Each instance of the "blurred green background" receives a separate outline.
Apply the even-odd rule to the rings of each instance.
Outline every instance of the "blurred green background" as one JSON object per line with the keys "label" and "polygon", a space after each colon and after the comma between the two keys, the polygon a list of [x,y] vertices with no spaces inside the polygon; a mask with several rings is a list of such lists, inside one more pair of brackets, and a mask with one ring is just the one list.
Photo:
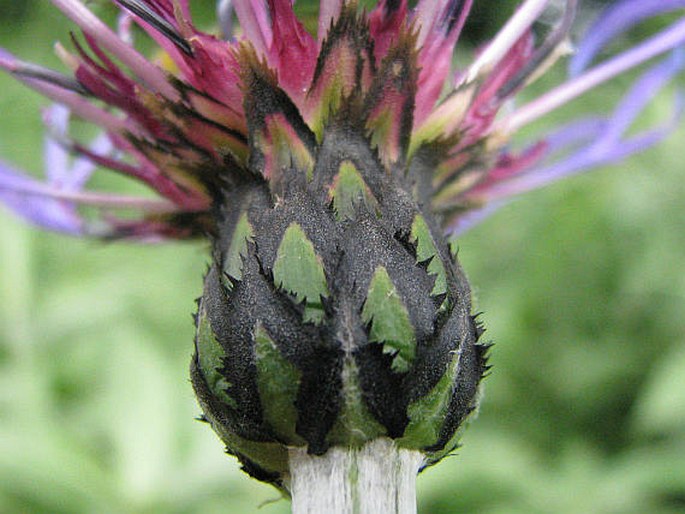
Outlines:
{"label": "blurred green background", "polygon": [[[685,513],[685,216],[684,128],[680,128],[664,144],[623,164],[561,183],[512,203],[459,241],[460,257],[470,277],[494,347],[480,415],[466,431],[461,450],[418,478],[420,514],[501,513]],[[242,475],[208,427],[192,419],[199,414],[187,376],[193,336],[191,316],[208,258],[203,243],[145,246],[82,241],[36,231],[1,209],[0,214],[0,513],[91,513],[288,513],[290,505],[273,490]],[[1,0],[0,45],[29,60],[57,66],[49,47],[58,39],[67,42],[70,25],[47,1],[17,2]],[[42,133],[38,109],[45,102],[2,74],[0,78],[0,157],[40,174]],[[606,111],[631,82],[622,77],[539,126],[581,111]],[[501,3],[476,2],[480,9],[468,32],[472,42],[487,35],[508,12]],[[641,122],[654,124],[672,114],[671,92],[655,101]],[[210,21],[213,1],[198,1],[200,19]],[[536,86],[540,90],[560,79],[562,69]],[[305,2],[297,3],[304,12],[312,7]]]}

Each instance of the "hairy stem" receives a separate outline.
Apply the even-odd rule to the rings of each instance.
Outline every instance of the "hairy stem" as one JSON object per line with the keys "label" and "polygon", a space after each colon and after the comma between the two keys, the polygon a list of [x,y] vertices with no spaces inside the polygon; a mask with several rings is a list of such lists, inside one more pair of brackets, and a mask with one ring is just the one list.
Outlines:
{"label": "hairy stem", "polygon": [[304,449],[292,449],[289,456],[290,474],[290,487],[292,495],[292,514],[416,514],[416,497],[415,488],[416,476],[423,459],[421,452],[399,448],[390,439],[376,439],[358,449],[333,447],[323,456],[308,455]]}

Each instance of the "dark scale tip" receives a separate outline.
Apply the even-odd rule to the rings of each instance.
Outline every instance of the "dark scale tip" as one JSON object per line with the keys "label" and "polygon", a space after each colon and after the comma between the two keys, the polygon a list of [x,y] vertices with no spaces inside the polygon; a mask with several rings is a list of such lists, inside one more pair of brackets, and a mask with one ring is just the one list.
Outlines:
{"label": "dark scale tip", "polygon": [[42,81],[73,92],[83,96],[88,96],[90,93],[85,87],[72,77],[66,76],[54,70],[30,63],[21,63],[16,69],[12,70],[12,74],[23,79],[29,79]]}
{"label": "dark scale tip", "polygon": [[191,46],[176,29],[173,25],[158,13],[153,10],[148,3],[141,0],[116,0],[120,5],[152,26],[177,46],[182,51],[188,55],[192,55],[193,51]]}
{"label": "dark scale tip", "polygon": [[457,25],[458,21],[465,15],[464,11],[468,6],[467,0],[451,0],[445,11],[445,15],[441,21],[441,26],[447,34],[451,33]]}
{"label": "dark scale tip", "polygon": [[570,0],[565,3],[564,14],[559,22],[550,32],[540,46],[536,48],[533,54],[527,61],[525,65],[510,79],[498,89],[496,96],[498,99],[503,100],[517,92],[533,74],[535,74],[554,51],[558,49],[559,44],[567,37],[572,24],[575,19],[577,4],[577,0]]}
{"label": "dark scale tip", "polygon": [[[242,463],[241,470],[254,479],[267,483],[273,484],[276,488],[282,488],[282,476],[278,473],[268,471],[262,468],[244,456],[236,455]],[[227,453],[231,454],[229,450]]]}
{"label": "dark scale tip", "polygon": [[311,352],[301,364],[304,371],[297,399],[295,405],[299,413],[297,421],[296,432],[307,441],[309,454],[322,455],[327,451],[330,445],[327,441],[327,436],[334,424],[339,413],[342,382],[341,374],[342,366],[341,351],[323,347]]}
{"label": "dark scale tip", "polygon": [[400,8],[405,0],[386,0],[385,6],[385,10],[386,16],[390,16],[391,15]]}
{"label": "dark scale tip", "polygon": [[408,397],[405,393],[404,375],[393,372],[392,367],[392,355],[383,352],[383,348],[378,345],[367,345],[355,352],[355,359],[360,369],[360,385],[364,394],[364,399],[370,411],[381,424],[386,428],[388,437],[395,438],[401,437],[409,421],[407,414]]}
{"label": "dark scale tip", "polygon": [[459,428],[470,414],[474,412],[477,407],[477,397],[478,387],[487,369],[485,356],[488,347],[484,345],[474,345],[462,349],[461,358],[462,363],[456,378],[454,390],[439,438],[435,445],[427,449],[431,451],[439,451],[445,448]]}

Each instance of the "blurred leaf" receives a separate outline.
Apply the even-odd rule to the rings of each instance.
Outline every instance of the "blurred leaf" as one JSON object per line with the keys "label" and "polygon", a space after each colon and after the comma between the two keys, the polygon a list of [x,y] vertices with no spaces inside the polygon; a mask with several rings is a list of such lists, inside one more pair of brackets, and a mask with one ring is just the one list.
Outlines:
{"label": "blurred leaf", "polygon": [[638,399],[634,415],[634,425],[637,430],[651,435],[658,434],[685,434],[685,345],[680,344],[675,346],[658,360],[652,370],[649,378]]}

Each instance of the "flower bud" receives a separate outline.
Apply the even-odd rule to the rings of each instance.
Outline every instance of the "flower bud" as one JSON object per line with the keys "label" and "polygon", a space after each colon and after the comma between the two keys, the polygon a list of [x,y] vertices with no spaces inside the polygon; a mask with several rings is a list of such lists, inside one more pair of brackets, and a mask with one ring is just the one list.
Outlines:
{"label": "flower bud", "polygon": [[277,197],[266,184],[244,186],[223,199],[221,232],[214,243],[214,259],[207,273],[197,316],[196,352],[192,365],[192,381],[207,420],[250,475],[281,487],[288,470],[288,447],[305,447],[309,453],[319,455],[334,447],[357,447],[377,438],[392,438],[399,447],[423,451],[427,463],[434,463],[456,446],[456,432],[476,406],[478,386],[484,372],[486,346],[477,343],[481,331],[471,312],[469,284],[440,229],[429,214],[424,212],[400,180],[387,173],[362,135],[349,131],[323,141],[317,152],[314,179],[308,180],[305,166],[291,158]]}

